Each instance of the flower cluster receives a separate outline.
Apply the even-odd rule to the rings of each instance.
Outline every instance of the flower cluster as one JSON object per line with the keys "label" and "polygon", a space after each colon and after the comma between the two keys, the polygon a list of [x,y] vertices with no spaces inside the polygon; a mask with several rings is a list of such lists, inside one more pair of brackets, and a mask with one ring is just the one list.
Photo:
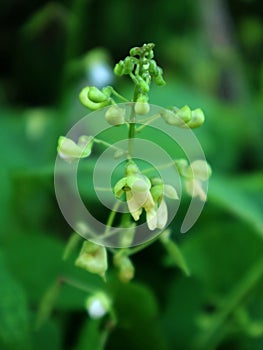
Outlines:
{"label": "flower cluster", "polygon": [[[109,249],[113,255],[112,262],[117,270],[119,279],[123,282],[128,282],[134,277],[135,269],[130,255],[138,251],[137,247],[133,250],[132,246],[136,244],[137,234],[138,221],[143,219],[145,214],[147,225],[150,231],[159,230],[164,232],[161,236],[161,241],[170,256],[177,256],[174,260],[175,265],[181,267],[187,275],[189,272],[179,251],[166,229],[168,221],[168,213],[167,198],[175,201],[179,199],[177,191],[172,185],[166,183],[159,177],[149,177],[145,175],[150,173],[141,171],[135,162],[135,149],[136,135],[159,118],[172,127],[189,128],[193,129],[203,125],[205,118],[203,111],[199,108],[191,110],[188,105],[181,107],[162,108],[159,112],[150,114],[153,110],[148,103],[150,87],[152,81],[161,86],[165,85],[162,68],[158,66],[154,58],[154,44],[150,43],[131,49],[128,56],[116,64],[114,70],[115,75],[119,77],[126,75],[130,77],[134,85],[134,93],[131,99],[125,98],[111,86],[87,86],[82,89],[79,95],[80,102],[91,111],[98,111],[104,109],[101,114],[109,125],[122,133],[127,126],[127,135],[120,135],[128,138],[127,149],[121,149],[96,136],[81,136],[76,140],[61,136],[58,141],[58,155],[69,163],[76,162],[81,159],[89,157],[97,144],[113,149],[113,158],[123,157],[125,161],[125,170],[122,176],[116,183],[113,189],[116,198],[125,197],[128,212],[120,214],[118,210],[119,201],[116,199],[105,225],[104,232],[99,232],[98,237],[103,243],[113,236],[117,239],[119,250]],[[211,168],[205,160],[188,161],[184,159],[175,159],[167,164],[160,164],[160,169],[167,167],[176,167],[184,182],[186,191],[189,195],[202,201],[206,201],[207,181],[211,174]],[[108,269],[108,249],[104,246],[88,240],[83,242],[79,255],[75,261],[75,265],[101,277],[106,281],[106,273]],[[96,293],[86,300],[86,308],[91,318],[98,319],[111,312],[111,301],[109,297],[100,293]],[[75,238],[69,245],[70,249],[75,245]],[[119,106],[117,99],[127,104]],[[91,238],[97,234],[91,230]],[[138,121],[137,116],[146,116]],[[151,168],[154,174],[158,169]],[[87,227],[87,237],[90,232]],[[117,222],[117,229],[113,226]],[[102,189],[107,191],[112,189]]]}

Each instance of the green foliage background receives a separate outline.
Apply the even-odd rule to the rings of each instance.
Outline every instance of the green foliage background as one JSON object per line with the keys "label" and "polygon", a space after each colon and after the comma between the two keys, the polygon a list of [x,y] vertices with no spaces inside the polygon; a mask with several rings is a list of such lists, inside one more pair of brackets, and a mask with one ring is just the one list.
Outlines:
{"label": "green foliage background", "polygon": [[[114,0],[109,2],[88,0],[60,1],[24,1],[10,0],[1,2],[0,9],[0,119],[0,224],[0,348],[5,350],[112,349],[142,349],[171,350],[178,349],[261,350],[263,346],[263,129],[263,20],[262,3],[258,0],[231,0],[165,1],[155,0],[151,2]],[[208,201],[199,220],[188,234],[180,234],[179,229],[187,204],[186,200],[173,223],[173,238],[177,242],[191,272],[188,278],[168,259],[162,246],[158,242],[135,256],[136,279],[128,285],[119,283],[113,270],[109,272],[109,280],[106,287],[99,278],[74,267],[73,260],[61,261],[62,251],[71,232],[57,206],[53,186],[53,170],[58,136],[64,134],[72,124],[87,113],[77,100],[78,93],[86,81],[87,72],[94,62],[102,61],[110,66],[126,55],[129,49],[145,42],[156,42],[156,60],[164,68],[167,85],[161,89],[154,87],[151,92],[151,103],[164,106],[189,104],[191,108],[202,107],[207,115],[206,123],[196,133],[213,168]],[[88,317],[84,308],[84,301],[90,288],[102,288],[112,295],[118,321],[117,326],[109,333],[106,345],[102,345],[105,334],[105,325]],[[57,295],[51,316],[45,319],[50,310],[43,310],[41,318],[37,312],[42,299],[49,289],[52,296]],[[114,84],[124,93],[130,94],[130,84],[116,80]],[[81,289],[60,283],[61,279],[81,283]]]}

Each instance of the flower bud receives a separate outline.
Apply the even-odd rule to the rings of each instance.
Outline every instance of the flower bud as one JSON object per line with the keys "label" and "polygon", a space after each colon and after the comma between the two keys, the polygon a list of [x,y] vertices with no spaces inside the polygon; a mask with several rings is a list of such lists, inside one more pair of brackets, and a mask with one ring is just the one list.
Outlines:
{"label": "flower bud", "polygon": [[[79,95],[79,98],[82,104],[86,107],[92,110],[98,110],[102,108],[107,106],[107,105],[111,104],[111,99],[107,99],[101,102],[95,102],[90,99],[89,96],[90,87],[88,86],[84,88],[83,88]],[[100,92],[99,89],[98,91]],[[98,94],[97,97],[98,99]],[[95,92],[94,93],[95,95]]]}
{"label": "flower bud", "polygon": [[150,107],[148,103],[146,102],[136,102],[135,105],[134,109],[136,114],[141,115],[145,115],[150,112]]}
{"label": "flower bud", "polygon": [[144,115],[150,112],[150,107],[148,103],[147,104],[148,99],[146,95],[140,95],[137,100],[134,107],[135,113],[139,115]]}
{"label": "flower bud", "polygon": [[205,117],[203,111],[199,108],[192,111],[192,117],[190,121],[186,124],[191,128],[196,128],[200,126],[204,123],[205,119]]}
{"label": "flower bud", "polygon": [[166,109],[165,109],[160,112],[160,114],[161,116],[167,124],[172,125],[176,125],[180,124],[180,120],[179,119],[173,111]]}
{"label": "flower bud", "polygon": [[124,63],[121,59],[119,62],[119,63],[116,64],[114,68],[114,71],[115,75],[120,76],[122,76],[124,73]]}
{"label": "flower bud", "polygon": [[128,56],[128,57],[125,58],[124,63],[124,69],[123,74],[129,74],[133,71],[134,67],[134,60],[133,58]]}
{"label": "flower bud", "polygon": [[151,60],[149,63],[149,73],[153,75],[153,76],[157,76],[158,74],[158,68],[157,64],[155,60]]}
{"label": "flower bud", "polygon": [[192,118],[192,114],[191,110],[188,105],[185,105],[185,106],[181,108],[176,111],[176,116],[182,121],[182,125],[184,125],[184,123],[188,123],[191,119]]}
{"label": "flower bud", "polygon": [[119,271],[118,276],[121,281],[125,283],[129,282],[132,278],[133,279],[135,273],[135,269],[130,259],[126,256],[118,254],[116,254],[114,258],[114,263],[116,267],[117,267]]}
{"label": "flower bud", "polygon": [[137,166],[134,162],[129,162],[126,167],[126,172],[127,176],[133,175],[139,172],[139,168]]}
{"label": "flower bud", "polygon": [[111,86],[107,86],[102,89],[102,93],[108,98],[111,96],[113,88]]}
{"label": "flower bud", "polygon": [[151,191],[152,196],[155,202],[158,202],[161,197],[162,199],[163,193],[163,184],[160,184],[152,186]]}
{"label": "flower bud", "polygon": [[118,107],[117,105],[113,105],[106,111],[105,116],[106,121],[110,124],[115,126],[123,124],[125,121],[125,116],[126,110],[123,108]]}
{"label": "flower bud", "polygon": [[150,50],[147,54],[146,56],[148,56],[148,59],[152,59],[154,57],[154,53],[153,50]]}
{"label": "flower bud", "polygon": [[105,247],[94,243],[90,241],[85,241],[83,244],[82,248],[78,257],[76,261],[75,260],[75,265],[88,271],[88,272],[100,275],[102,277],[104,277],[108,267],[107,258],[107,252]]}
{"label": "flower bud", "polygon": [[141,48],[139,47],[135,47],[131,49],[130,49],[129,53],[131,56],[135,56],[140,54],[141,52]]}
{"label": "flower bud", "polygon": [[156,84],[160,86],[164,86],[166,83],[163,77],[163,72],[161,68],[157,66],[156,73],[154,76],[154,80]]}
{"label": "flower bud", "polygon": [[101,318],[107,313],[111,310],[111,302],[110,298],[104,293],[102,292],[98,292],[88,297],[85,302],[85,307],[89,315],[92,319],[97,319]]}
{"label": "flower bud", "polygon": [[91,88],[90,86],[88,93],[88,97],[91,101],[96,102],[103,102],[107,100],[108,98],[104,93],[100,91],[97,87],[93,86]]}

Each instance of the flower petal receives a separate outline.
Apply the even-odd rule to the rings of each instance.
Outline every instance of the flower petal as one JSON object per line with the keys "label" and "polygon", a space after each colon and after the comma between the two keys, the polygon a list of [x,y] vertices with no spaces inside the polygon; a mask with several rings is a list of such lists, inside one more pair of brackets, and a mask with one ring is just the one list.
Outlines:
{"label": "flower petal", "polygon": [[167,206],[164,200],[162,200],[159,207],[157,211],[157,226],[159,229],[163,229],[165,226],[167,222],[168,218],[168,213]]}
{"label": "flower petal", "polygon": [[115,185],[113,190],[116,197],[119,198],[122,194],[124,191],[123,192],[123,187],[126,186],[127,178],[125,177],[121,179],[115,184]]}
{"label": "flower petal", "polygon": [[151,230],[155,230],[157,227],[157,214],[156,210],[152,209],[146,212],[146,214],[147,224],[149,229]]}
{"label": "flower petal", "polygon": [[176,190],[173,186],[165,184],[164,183],[163,190],[163,194],[167,197],[171,199],[179,199],[178,194]]}
{"label": "flower petal", "polygon": [[59,156],[64,159],[68,161],[71,161],[77,158],[79,158],[80,154],[81,154],[79,146],[72,140],[68,138],[61,136],[58,141],[58,148],[57,148]]}
{"label": "flower petal", "polygon": [[201,181],[196,179],[187,179],[186,181],[185,179],[185,184],[186,190],[189,195],[193,197],[199,197],[201,201],[206,201],[207,196],[204,190],[203,190]]}
{"label": "flower petal", "polygon": [[211,168],[207,162],[203,160],[194,160],[190,165],[192,169],[193,175],[193,177],[203,181],[207,180],[210,176],[212,171],[211,172]]}
{"label": "flower petal", "polygon": [[142,208],[137,202],[134,197],[134,196],[131,191],[126,191],[126,197],[127,203],[129,210],[130,213],[133,217],[135,221],[139,220],[139,218],[142,212]]}

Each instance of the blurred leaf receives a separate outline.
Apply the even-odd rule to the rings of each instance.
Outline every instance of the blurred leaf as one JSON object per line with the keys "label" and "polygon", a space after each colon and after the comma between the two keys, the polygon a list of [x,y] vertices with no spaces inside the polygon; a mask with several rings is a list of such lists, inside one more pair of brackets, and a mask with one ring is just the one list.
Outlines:
{"label": "blurred leaf", "polygon": [[[234,180],[225,177],[221,177],[212,176],[209,185],[209,196],[216,204],[221,206],[228,211],[232,212],[246,222],[250,224],[257,233],[263,238],[263,215],[262,208],[254,201],[252,197],[248,195],[236,184]],[[249,183],[249,177],[248,180]]]}
{"label": "blurred leaf", "polygon": [[29,318],[26,300],[24,292],[20,285],[15,281],[5,266],[2,255],[0,255],[0,345],[1,349],[20,350],[29,349]]}
{"label": "blurred leaf", "polygon": [[[115,306],[117,321],[117,325],[116,327],[110,336],[109,341],[111,348],[116,349],[121,349],[125,343],[125,349],[130,350],[134,349],[143,350],[149,348],[153,350],[168,350],[167,343],[159,323],[157,303],[154,297],[153,292],[144,285],[135,283],[123,284],[117,280],[111,286],[115,301]],[[122,346],[120,346],[120,338]]]}
{"label": "blurred leaf", "polygon": [[68,241],[64,250],[63,256],[63,260],[66,260],[76,249],[79,246],[82,239],[80,235],[76,233],[73,233],[70,237]]}
{"label": "blurred leaf", "polygon": [[102,333],[101,328],[101,320],[96,320],[88,319],[84,324],[84,325],[81,330],[78,342],[76,346],[75,345],[74,350],[85,350],[89,349],[96,350],[102,350],[106,348],[103,345]]}
{"label": "blurred leaf", "polygon": [[173,281],[169,289],[166,294],[166,297],[164,301],[164,310],[162,316],[162,322],[163,328],[170,345],[170,349],[174,349],[174,345],[176,344],[176,348],[181,349],[191,349],[191,345],[194,335],[198,332],[198,328],[196,320],[197,315],[201,312],[204,304],[204,291],[200,282],[194,278],[186,278],[181,276]]}
{"label": "blurred leaf", "polygon": [[96,290],[103,287],[103,283],[100,278],[75,267],[73,258],[63,262],[62,257],[64,245],[62,241],[44,234],[29,233],[27,234],[19,234],[10,236],[5,240],[4,245],[9,264],[11,269],[16,275],[23,285],[31,301],[38,303],[50,284],[59,278],[63,278],[64,281],[69,280],[80,281],[80,285],[85,287],[80,290],[64,284],[56,304],[56,308],[71,310],[83,308],[83,299],[87,292],[84,288]]}
{"label": "blurred leaf", "polygon": [[33,349],[44,350],[48,349],[51,350],[58,350],[62,349],[62,344],[63,328],[59,322],[54,322],[54,321],[50,319],[39,329],[36,332],[35,329],[32,333],[32,337]]}
{"label": "blurred leaf", "polygon": [[59,281],[57,281],[51,285],[46,292],[43,297],[40,303],[37,315],[36,322],[36,329],[40,328],[48,319],[55,305],[56,301],[57,297],[58,298],[61,287],[61,285]]}
{"label": "blurred leaf", "polygon": [[226,324],[227,320],[240,304],[248,294],[254,289],[258,282],[262,279],[263,273],[263,259],[261,258],[251,267],[246,272],[245,276],[240,280],[224,299],[222,303],[219,307],[217,311],[211,316],[210,321],[208,325],[204,331],[198,335],[196,341],[197,349],[215,349],[224,336],[226,331]]}

